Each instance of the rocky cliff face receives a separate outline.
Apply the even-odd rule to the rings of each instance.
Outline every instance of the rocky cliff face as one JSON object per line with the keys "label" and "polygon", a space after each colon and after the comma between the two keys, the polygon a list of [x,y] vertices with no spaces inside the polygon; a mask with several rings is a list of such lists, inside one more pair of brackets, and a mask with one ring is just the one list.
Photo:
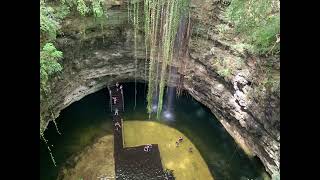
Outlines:
{"label": "rocky cliff face", "polygon": [[[245,150],[259,157],[270,174],[276,174],[280,172],[280,96],[279,91],[269,91],[261,84],[266,78],[266,73],[262,70],[264,61],[272,62],[273,75],[280,71],[279,58],[266,59],[253,56],[236,47],[237,39],[220,36],[218,28],[220,24],[228,24],[221,16],[225,3],[221,1],[206,0],[204,1],[192,0],[191,19],[193,23],[191,39],[189,45],[189,59],[185,70],[179,73],[184,76],[183,87],[196,99],[210,109],[226,129]],[[121,82],[132,81],[136,76],[139,81],[145,80],[145,60],[143,42],[143,38],[139,36],[138,59],[137,72],[134,64],[132,28],[127,23],[126,6],[120,2],[108,3],[109,17],[103,28],[96,24],[89,18],[69,18],[63,26],[64,35],[57,38],[57,47],[64,52],[63,71],[50,81],[51,92],[47,101],[41,102],[41,114],[46,120],[42,126],[46,127],[49,121],[59,116],[60,111],[72,103],[91,93],[95,92],[117,81]],[[79,27],[85,24],[86,36],[81,35]],[[229,64],[219,65],[220,61],[229,62]],[[235,66],[233,62],[239,62]]]}
{"label": "rocky cliff face", "polygon": [[[275,79],[279,77],[280,65],[279,57],[265,58],[252,56],[239,48],[235,45],[240,44],[236,38],[221,36],[218,27],[222,24],[227,24],[221,15],[225,4],[223,1],[193,1],[192,22],[194,23],[193,32],[194,32],[189,44],[190,58],[187,70],[181,73],[185,74],[184,87],[197,100],[207,106],[220,121],[225,128],[244,149],[249,151],[260,158],[269,173],[274,175],[280,172],[280,89],[273,85],[273,89],[268,91],[265,84],[260,81],[266,82],[268,78]],[[227,63],[223,66],[218,66],[221,60]],[[270,62],[269,67],[263,63]],[[220,73],[224,70],[229,73]],[[266,73],[265,69],[271,70]],[[198,29],[201,33],[196,33]]]}

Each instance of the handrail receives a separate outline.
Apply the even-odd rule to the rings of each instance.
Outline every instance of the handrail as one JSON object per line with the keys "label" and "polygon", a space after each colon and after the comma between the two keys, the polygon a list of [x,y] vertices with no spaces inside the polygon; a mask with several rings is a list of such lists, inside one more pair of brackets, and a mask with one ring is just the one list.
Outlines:
{"label": "handrail", "polygon": [[110,101],[110,109],[111,107],[110,111],[112,112],[112,98],[111,91],[108,85],[107,86],[109,93],[109,95],[110,99],[109,97]]}
{"label": "handrail", "polygon": [[124,132],[124,128],[123,119],[122,118],[120,119],[121,123],[121,129],[122,133],[121,131],[122,135],[122,141],[123,147],[122,145],[123,149],[125,147],[125,143]]}
{"label": "handrail", "polygon": [[121,87],[122,100],[123,111],[124,113],[124,100],[123,89]]}

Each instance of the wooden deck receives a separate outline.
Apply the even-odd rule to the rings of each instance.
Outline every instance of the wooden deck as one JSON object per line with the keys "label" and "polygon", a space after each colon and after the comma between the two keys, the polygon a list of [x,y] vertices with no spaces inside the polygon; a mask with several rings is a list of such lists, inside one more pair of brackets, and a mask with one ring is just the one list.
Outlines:
{"label": "wooden deck", "polygon": [[[118,99],[115,105],[113,101],[110,101],[112,115],[114,124],[118,122],[122,127],[117,129],[114,125],[114,147],[115,169],[116,179],[119,180],[173,180],[174,178],[171,173],[166,173],[163,169],[161,161],[160,152],[157,144],[152,144],[152,148],[150,152],[144,152],[144,145],[135,147],[128,147],[124,148],[123,143],[123,136],[122,132],[123,122],[121,115],[124,111],[124,101],[123,94],[122,90],[118,89],[114,86],[115,87],[108,88],[109,90],[110,97],[115,97]],[[114,115],[115,109],[118,109],[118,115]]]}

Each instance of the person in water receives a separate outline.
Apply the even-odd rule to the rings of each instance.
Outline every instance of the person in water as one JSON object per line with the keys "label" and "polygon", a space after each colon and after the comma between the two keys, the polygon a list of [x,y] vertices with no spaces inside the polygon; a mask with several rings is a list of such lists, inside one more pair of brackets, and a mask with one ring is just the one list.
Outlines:
{"label": "person in water", "polygon": [[149,144],[145,146],[144,149],[145,152],[150,152],[152,147],[152,146],[153,145]]}
{"label": "person in water", "polygon": [[180,146],[179,145],[179,141],[176,141],[176,147]]}
{"label": "person in water", "polygon": [[182,136],[181,138],[180,136],[178,140],[179,142],[180,144],[183,140]]}
{"label": "person in water", "polygon": [[115,112],[115,114],[113,115],[118,116],[118,109],[116,107]]}

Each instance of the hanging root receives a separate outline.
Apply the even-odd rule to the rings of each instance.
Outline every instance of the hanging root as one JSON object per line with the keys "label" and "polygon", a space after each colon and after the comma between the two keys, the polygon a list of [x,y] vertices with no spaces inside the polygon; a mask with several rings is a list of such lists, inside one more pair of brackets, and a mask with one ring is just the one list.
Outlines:
{"label": "hanging root", "polygon": [[130,21],[130,0],[127,0],[127,7],[128,13],[127,11],[128,17],[128,24]]}
{"label": "hanging root", "polygon": [[237,143],[234,151],[228,163],[229,168],[231,164],[231,162],[232,160],[237,151],[238,147]]}
{"label": "hanging root", "polygon": [[42,139],[45,143],[49,152],[49,153],[51,157],[52,163],[53,161],[54,166],[56,166],[56,163],[54,157],[48,144],[47,141],[44,136],[43,133],[40,133],[40,137],[41,135],[40,139]]}
{"label": "hanging root", "polygon": [[54,124],[55,124],[56,130],[57,131],[60,136],[61,134],[58,128],[57,124],[55,120],[53,120]]}
{"label": "hanging root", "polygon": [[139,25],[139,2],[135,2],[134,5],[134,50],[135,66],[135,99],[134,110],[136,107],[136,99],[137,91],[136,87],[137,81],[137,36]]}
{"label": "hanging root", "polygon": [[[154,99],[153,97],[157,96],[158,100],[157,113],[157,118],[159,118],[161,113],[164,93],[164,89],[171,75],[168,76],[167,68],[171,66],[175,62],[173,61],[183,64],[185,63],[180,60],[176,60],[176,56],[179,56],[180,51],[186,52],[183,48],[187,46],[187,42],[189,38],[185,31],[189,29],[189,23],[187,28],[185,28],[185,23],[184,19],[188,18],[189,13],[188,12],[189,4],[190,0],[144,0],[144,20],[145,42],[145,52],[146,56],[144,77],[147,78],[147,62],[148,56],[150,61],[149,65],[148,80],[147,108],[150,118],[152,111],[152,107]],[[138,6],[134,3],[133,21],[135,32],[135,39],[136,37],[138,18]],[[177,93],[181,95],[181,85],[179,85]],[[175,46],[175,43],[180,44]],[[171,73],[171,68],[169,68],[170,73]],[[150,52],[148,55],[148,49]]]}
{"label": "hanging root", "polygon": [[61,135],[60,131],[59,130],[56,122],[54,118],[54,114],[53,114],[52,110],[50,110],[51,112],[51,118],[53,118],[53,121],[55,125],[56,130],[59,135]]}

